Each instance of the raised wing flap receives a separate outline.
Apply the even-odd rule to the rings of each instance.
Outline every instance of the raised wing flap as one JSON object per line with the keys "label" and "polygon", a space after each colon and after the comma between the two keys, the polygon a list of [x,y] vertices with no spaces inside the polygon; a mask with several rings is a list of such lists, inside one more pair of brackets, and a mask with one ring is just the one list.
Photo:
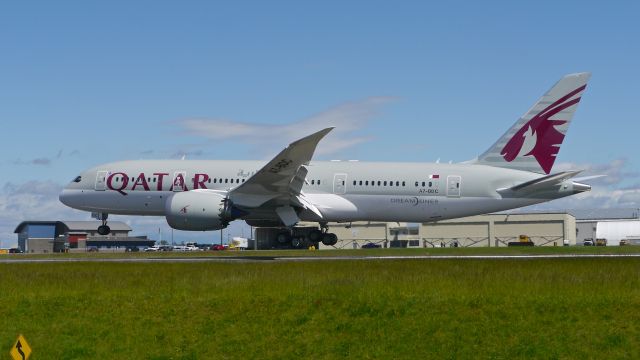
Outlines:
{"label": "raised wing flap", "polygon": [[574,171],[568,171],[555,174],[548,175],[516,185],[510,188],[504,188],[496,190],[500,193],[519,192],[519,193],[526,192],[528,193],[542,190],[547,189],[560,184],[564,181],[575,176],[583,170],[576,170]]}
{"label": "raised wing flap", "polygon": [[292,143],[278,154],[261,169],[246,181],[230,192],[229,196],[235,205],[250,207],[257,207],[274,198],[282,197],[291,198],[300,192],[307,170],[303,166],[309,163],[320,140],[334,128],[329,127],[298,140]]}

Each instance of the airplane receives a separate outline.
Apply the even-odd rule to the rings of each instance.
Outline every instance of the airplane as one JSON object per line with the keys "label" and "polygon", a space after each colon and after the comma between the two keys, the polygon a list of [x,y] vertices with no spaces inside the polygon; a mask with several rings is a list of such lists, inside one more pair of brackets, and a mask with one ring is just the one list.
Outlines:
{"label": "airplane", "polygon": [[173,229],[196,231],[221,230],[234,220],[242,220],[254,227],[280,228],[279,242],[290,241],[292,230],[302,221],[320,224],[308,235],[312,242],[333,245],[337,243],[336,235],[327,231],[329,222],[347,223],[359,221],[408,222],[431,222],[507,210],[549,201],[591,190],[591,186],[580,182],[594,177],[575,178],[582,170],[552,173],[552,168],[578,104],[589,80],[590,72],[565,75],[548,91],[487,150],[473,160],[454,164],[431,163],[335,161],[311,161],[318,144],[334,127],[328,127],[291,143],[270,161],[200,160],[146,160],[113,162],[85,170],[63,189],[59,197],[60,201],[70,207],[94,213],[103,223],[97,230],[102,236],[111,233],[107,222],[108,214],[163,216]]}

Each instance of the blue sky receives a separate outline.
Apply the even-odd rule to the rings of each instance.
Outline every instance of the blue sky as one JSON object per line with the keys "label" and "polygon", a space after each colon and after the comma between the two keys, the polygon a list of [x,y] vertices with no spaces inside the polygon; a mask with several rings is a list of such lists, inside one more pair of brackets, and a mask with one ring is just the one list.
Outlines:
{"label": "blue sky", "polygon": [[[640,30],[638,2],[527,1],[519,2],[332,1],[312,2],[290,1],[108,1],[2,2],[0,4],[0,166],[0,238],[14,240],[13,229],[21,219],[87,218],[86,214],[66,209],[57,202],[57,191],[82,170],[103,162],[127,159],[177,158],[184,154],[191,159],[267,159],[294,138],[325,124],[339,126],[319,151],[317,158],[398,161],[465,161],[484,151],[563,74],[588,70],[594,73],[558,158],[557,167],[577,167],[611,175],[587,196],[547,205],[553,208],[603,206],[637,207],[640,200],[639,162],[636,156],[638,124],[636,105],[640,94]],[[162,218],[123,218],[143,233],[169,229]]]}

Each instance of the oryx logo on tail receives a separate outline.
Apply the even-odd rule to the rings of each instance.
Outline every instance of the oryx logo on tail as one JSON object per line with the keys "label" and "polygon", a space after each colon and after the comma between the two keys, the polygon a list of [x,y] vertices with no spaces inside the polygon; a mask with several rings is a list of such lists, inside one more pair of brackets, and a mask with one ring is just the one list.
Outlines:
{"label": "oryx logo on tail", "polygon": [[555,115],[564,110],[576,104],[580,101],[581,97],[576,95],[582,92],[586,88],[586,84],[572,91],[551,104],[534,116],[518,130],[506,144],[500,153],[507,162],[511,162],[518,157],[533,156],[537,161],[545,173],[549,173],[553,165],[565,135],[555,127],[568,123],[567,120],[559,119],[550,119]]}

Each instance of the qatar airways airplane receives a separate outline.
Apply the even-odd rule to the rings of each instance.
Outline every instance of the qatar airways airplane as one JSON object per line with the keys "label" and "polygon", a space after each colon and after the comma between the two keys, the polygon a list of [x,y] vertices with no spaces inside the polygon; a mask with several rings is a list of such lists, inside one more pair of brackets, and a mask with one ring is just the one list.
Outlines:
{"label": "qatar airways airplane", "polygon": [[147,160],[114,162],[97,166],[81,173],[60,194],[60,201],[70,207],[94,213],[103,221],[97,232],[104,234],[111,232],[106,221],[109,214],[164,216],[173,229],[200,231],[224,229],[232,220],[243,220],[252,226],[281,228],[288,232],[300,221],[315,222],[321,225],[309,235],[311,241],[334,245],[338,237],[327,231],[329,222],[378,221],[395,222],[430,222],[506,210],[548,201],[591,190],[590,186],[579,182],[590,178],[574,178],[581,170],[552,173],[552,168],[572,118],[590,77],[589,72],[566,75],[546,93],[493,145],[474,160],[455,164],[393,162],[311,161],[317,145],[333,128],[325,128],[292,143],[269,161],[209,160]]}

